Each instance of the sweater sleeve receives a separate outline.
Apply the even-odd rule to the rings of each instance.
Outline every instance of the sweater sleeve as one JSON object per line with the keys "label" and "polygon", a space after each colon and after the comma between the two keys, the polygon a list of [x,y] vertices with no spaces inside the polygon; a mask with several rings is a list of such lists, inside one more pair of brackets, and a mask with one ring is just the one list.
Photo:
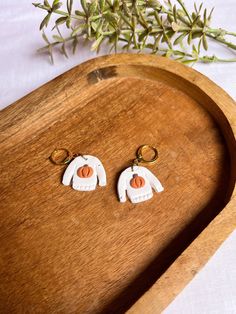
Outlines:
{"label": "sweater sleeve", "polygon": [[126,173],[127,172],[123,171],[120,176],[118,182],[117,191],[118,189],[118,195],[120,202],[125,202],[126,200],[126,192],[127,188],[126,179]]}
{"label": "sweater sleeve", "polygon": [[96,168],[97,170],[97,174],[98,178],[99,186],[106,186],[107,182],[105,169],[104,168],[102,164],[99,159],[96,160],[98,161],[97,164]]}
{"label": "sweater sleeve", "polygon": [[77,165],[78,161],[76,157],[67,167],[64,173],[62,181],[63,185],[67,185],[66,186],[70,185],[71,180],[75,171],[75,169]]}
{"label": "sweater sleeve", "polygon": [[145,172],[147,177],[150,183],[150,184],[155,191],[158,192],[162,192],[164,189],[162,185],[155,175],[149,170],[146,167]]}

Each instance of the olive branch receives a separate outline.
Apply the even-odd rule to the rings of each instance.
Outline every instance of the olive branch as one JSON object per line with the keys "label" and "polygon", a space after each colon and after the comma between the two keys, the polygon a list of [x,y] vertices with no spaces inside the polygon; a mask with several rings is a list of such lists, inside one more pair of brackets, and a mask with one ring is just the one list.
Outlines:
{"label": "olive branch", "polygon": [[[75,5],[82,8],[73,10],[73,0],[66,0],[66,9],[62,10],[63,3],[58,0],[54,0],[50,6],[49,0],[45,0],[41,3],[33,3],[34,6],[47,12],[40,25],[40,29],[44,40],[46,44],[40,51],[48,51],[53,63],[53,47],[60,46],[62,54],[68,57],[67,49],[70,45],[74,54],[81,40],[92,42],[91,50],[98,52],[101,46],[105,43],[110,46],[110,51],[129,51],[132,49],[138,52],[147,51],[174,59],[186,64],[198,62],[236,62],[236,58],[229,59],[225,59],[212,55],[207,55],[201,53],[208,50],[208,39],[212,40],[233,50],[236,50],[236,45],[226,38],[236,37],[236,32],[232,32],[219,28],[215,29],[210,27],[213,12],[213,8],[210,12],[203,8],[203,3],[198,7],[195,3],[193,12],[189,12],[182,0],[168,0],[161,3],[156,0],[82,0]],[[44,30],[49,24],[50,19],[53,14],[57,16],[52,29],[53,33],[51,41],[46,35]],[[59,29],[62,27],[66,27],[69,33],[69,37],[64,37]]]}

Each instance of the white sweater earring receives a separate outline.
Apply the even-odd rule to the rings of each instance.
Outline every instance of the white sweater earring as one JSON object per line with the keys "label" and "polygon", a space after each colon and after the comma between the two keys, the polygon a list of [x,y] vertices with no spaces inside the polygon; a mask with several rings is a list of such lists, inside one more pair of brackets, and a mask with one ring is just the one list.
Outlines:
{"label": "white sweater earring", "polygon": [[[107,183],[105,170],[100,160],[96,157],[89,155],[80,155],[72,154],[69,150],[61,148],[63,149],[56,149],[51,153],[50,159],[53,163],[58,165],[65,164],[69,164],[64,173],[62,181],[62,184],[69,186],[72,180],[72,185],[73,189],[80,191],[91,191],[96,189],[97,182],[99,186],[106,186]],[[66,155],[61,159],[63,154]]]}
{"label": "white sweater earring", "polygon": [[[121,202],[126,202],[126,194],[132,203],[137,203],[145,201],[153,197],[153,189],[157,192],[162,192],[164,189],[162,185],[158,179],[151,171],[144,167],[138,166],[139,163],[153,164],[157,161],[158,157],[158,153],[156,148],[149,145],[141,145],[137,151],[137,158],[133,162],[132,166],[124,170],[121,174],[119,178],[117,187],[119,200]],[[154,153],[154,157],[150,160],[144,159],[143,154],[144,150],[148,150],[146,149],[151,149]]]}

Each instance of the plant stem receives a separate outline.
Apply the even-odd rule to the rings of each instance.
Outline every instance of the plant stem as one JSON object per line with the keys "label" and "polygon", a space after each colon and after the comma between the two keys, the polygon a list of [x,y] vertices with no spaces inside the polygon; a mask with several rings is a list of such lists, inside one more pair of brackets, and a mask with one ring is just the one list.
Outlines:
{"label": "plant stem", "polygon": [[234,50],[236,50],[236,45],[232,43],[225,40],[224,38],[212,35],[211,33],[206,33],[206,37],[207,36],[221,43],[222,43],[228,47]]}
{"label": "plant stem", "polygon": [[214,34],[219,35],[223,33],[224,35],[228,35],[236,37],[236,32],[230,32],[226,30],[220,28],[218,29],[214,29],[208,28],[207,31]]}
{"label": "plant stem", "polygon": [[37,51],[40,52],[42,52],[50,48],[51,47],[58,46],[56,45],[62,44],[66,42],[68,42],[75,39],[75,37],[79,37],[82,35],[77,35],[79,36],[76,36],[64,38],[63,42],[56,41],[49,44],[43,47],[38,49]]}
{"label": "plant stem", "polygon": [[[98,51],[102,43],[106,40],[111,47],[116,53],[117,45],[121,42],[125,43],[121,49],[134,49],[140,52],[145,48],[151,49],[151,53],[158,53],[182,62],[186,64],[199,61],[204,62],[236,62],[236,58],[228,59],[219,58],[213,55],[209,56],[200,56],[201,48],[208,49],[208,40],[212,39],[236,51],[236,44],[231,42],[226,36],[236,37],[236,32],[232,32],[219,28],[211,28],[210,23],[213,10],[208,13],[206,9],[202,10],[202,5],[198,7],[194,5],[195,10],[190,12],[186,7],[183,0],[175,0],[176,4],[172,4],[172,0],[162,1],[162,4],[154,0],[150,1],[136,0],[80,0],[82,8],[80,11],[72,10],[72,0],[64,0],[67,4],[67,9],[60,10],[63,3],[58,1],[53,0],[51,7],[47,0],[40,3],[34,3],[34,6],[44,10],[47,14],[41,23],[40,28],[47,28],[52,14],[56,17],[55,25],[51,30],[57,29],[59,36],[53,34],[53,40],[51,44],[43,31],[43,37],[47,45],[39,51],[48,49],[52,57],[52,47],[61,45],[63,55],[67,56],[65,49],[65,43],[72,41],[73,52],[78,44],[77,38],[83,35],[85,39],[93,42],[92,49]],[[70,36],[64,39],[58,28],[64,26],[70,31]]]}

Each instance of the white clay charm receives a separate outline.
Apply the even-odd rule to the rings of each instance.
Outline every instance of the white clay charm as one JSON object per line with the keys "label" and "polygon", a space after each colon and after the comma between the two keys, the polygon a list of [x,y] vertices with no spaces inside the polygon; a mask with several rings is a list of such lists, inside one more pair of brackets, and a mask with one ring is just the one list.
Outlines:
{"label": "white clay charm", "polygon": [[120,202],[126,202],[126,192],[128,197],[132,203],[137,203],[148,200],[153,197],[153,193],[152,189],[157,192],[162,192],[164,189],[160,182],[154,174],[146,168],[138,166],[134,166],[126,169],[122,172],[119,178],[118,183],[118,194]]}
{"label": "white clay charm", "polygon": [[100,160],[93,156],[88,155],[84,155],[75,158],[68,166],[65,171],[62,182],[66,186],[70,185],[72,179],[72,185],[73,189],[81,191],[90,191],[96,189],[97,183],[101,186],[106,186],[106,175],[105,170]]}
{"label": "white clay charm", "polygon": [[[137,152],[137,157],[134,161],[134,165],[124,170],[121,174],[119,178],[117,187],[119,200],[121,202],[126,202],[126,194],[132,203],[137,203],[145,201],[153,197],[153,189],[157,192],[162,192],[164,189],[162,185],[158,179],[151,171],[144,167],[138,166],[137,164],[142,162],[147,163],[153,163],[157,160],[158,156],[157,150],[153,147],[149,145],[142,145]],[[152,160],[149,161],[143,158],[142,154],[144,149],[150,148],[154,151],[155,155]]]}
{"label": "white clay charm", "polygon": [[[96,157],[89,155],[81,155],[77,156],[73,154],[68,150],[63,148],[61,149],[55,149],[51,155],[50,160],[55,164],[60,165],[69,163],[63,175],[62,184],[68,186],[72,183],[73,189],[80,191],[91,191],[96,189],[97,184],[100,186],[106,186],[107,183],[105,170],[100,160]],[[61,154],[67,155],[62,160],[58,160]]]}

